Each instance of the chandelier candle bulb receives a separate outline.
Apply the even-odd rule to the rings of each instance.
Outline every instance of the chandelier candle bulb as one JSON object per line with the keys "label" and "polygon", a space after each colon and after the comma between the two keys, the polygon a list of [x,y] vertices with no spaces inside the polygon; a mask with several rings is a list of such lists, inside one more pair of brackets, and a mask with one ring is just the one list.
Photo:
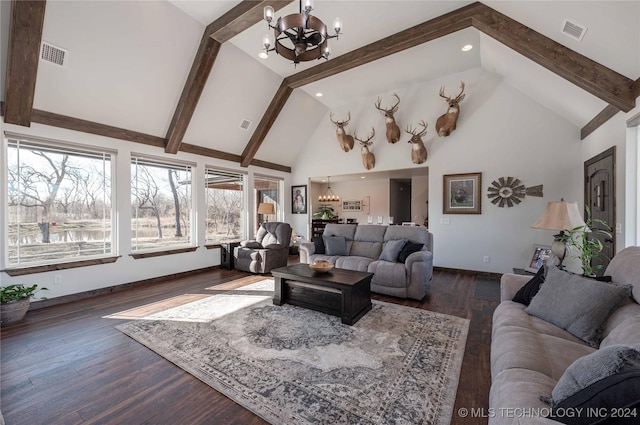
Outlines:
{"label": "chandelier candle bulb", "polygon": [[336,38],[340,32],[342,28],[341,20],[340,18],[336,18],[334,22],[334,30],[336,34]]}
{"label": "chandelier candle bulb", "polygon": [[266,6],[263,10],[263,15],[265,20],[270,23],[273,19],[275,13],[274,8],[270,6]]}

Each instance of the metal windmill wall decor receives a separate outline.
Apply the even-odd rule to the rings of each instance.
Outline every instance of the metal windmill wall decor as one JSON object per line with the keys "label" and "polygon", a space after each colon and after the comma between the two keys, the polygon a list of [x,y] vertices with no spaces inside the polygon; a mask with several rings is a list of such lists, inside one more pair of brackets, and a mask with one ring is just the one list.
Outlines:
{"label": "metal windmill wall decor", "polygon": [[526,188],[519,179],[512,177],[500,177],[497,182],[494,180],[488,188],[488,197],[494,205],[501,207],[512,207],[519,204],[526,195],[539,197],[543,197],[543,185],[539,185]]}

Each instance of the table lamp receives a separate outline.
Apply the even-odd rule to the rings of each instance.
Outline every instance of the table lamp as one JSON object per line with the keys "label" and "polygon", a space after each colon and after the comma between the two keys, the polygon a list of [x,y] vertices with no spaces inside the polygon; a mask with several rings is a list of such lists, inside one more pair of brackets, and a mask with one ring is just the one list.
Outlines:
{"label": "table lamp", "polygon": [[575,228],[583,226],[583,230],[588,232],[580,211],[577,202],[566,202],[562,199],[558,202],[548,202],[545,211],[531,227],[535,229],[550,230],[558,231],[561,233],[554,235],[554,241],[551,246],[551,250],[555,256],[559,259],[558,268],[563,269],[563,261],[567,253],[567,242],[570,235],[565,232]]}
{"label": "table lamp", "polygon": [[[275,214],[275,211],[274,204],[270,203],[260,203],[258,207],[258,214],[267,215],[271,214]],[[265,216],[265,222],[268,222],[268,220]]]}

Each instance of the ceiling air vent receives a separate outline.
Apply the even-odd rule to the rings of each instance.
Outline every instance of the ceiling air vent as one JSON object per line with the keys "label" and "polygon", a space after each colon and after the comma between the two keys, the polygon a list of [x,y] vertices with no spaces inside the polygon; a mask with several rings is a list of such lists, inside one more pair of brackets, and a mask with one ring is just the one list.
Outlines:
{"label": "ceiling air vent", "polygon": [[562,33],[578,41],[581,41],[587,31],[587,27],[570,20],[564,20],[562,28]]}
{"label": "ceiling air vent", "polygon": [[251,124],[251,121],[247,120],[248,119],[243,119],[240,125],[240,128],[244,130],[248,130]]}
{"label": "ceiling air vent", "polygon": [[61,66],[64,66],[64,62],[67,51],[58,47],[51,45],[43,41],[41,51],[41,59],[48,62]]}

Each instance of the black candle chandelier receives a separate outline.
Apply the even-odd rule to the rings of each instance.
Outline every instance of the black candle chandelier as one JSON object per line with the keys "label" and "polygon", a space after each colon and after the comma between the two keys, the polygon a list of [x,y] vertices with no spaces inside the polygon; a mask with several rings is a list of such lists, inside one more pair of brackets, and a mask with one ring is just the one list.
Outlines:
{"label": "black candle chandelier", "polygon": [[335,35],[328,35],[326,26],[320,19],[310,14],[313,9],[313,0],[305,0],[304,8],[301,0],[300,1],[300,12],[278,18],[275,25],[272,25],[275,11],[273,7],[267,5],[264,9],[264,18],[267,22],[269,28],[274,30],[275,39],[269,34],[265,35],[263,39],[264,48],[267,53],[275,50],[277,54],[293,61],[295,65],[303,61],[309,61],[323,58],[328,59],[330,52],[327,39],[338,38],[341,30],[341,21],[337,17],[334,23]]}

